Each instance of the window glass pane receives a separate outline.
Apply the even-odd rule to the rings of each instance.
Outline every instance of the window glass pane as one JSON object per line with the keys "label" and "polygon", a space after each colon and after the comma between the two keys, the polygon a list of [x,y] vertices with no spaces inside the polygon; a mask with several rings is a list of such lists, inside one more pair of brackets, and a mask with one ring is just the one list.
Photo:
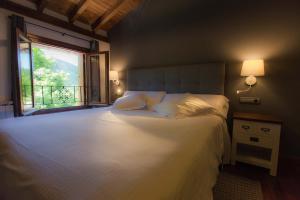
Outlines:
{"label": "window glass pane", "polygon": [[34,95],[36,109],[37,108],[52,108],[82,105],[84,100],[83,75],[83,57],[82,53],[72,51],[61,48],[38,44],[32,43],[33,67]]}

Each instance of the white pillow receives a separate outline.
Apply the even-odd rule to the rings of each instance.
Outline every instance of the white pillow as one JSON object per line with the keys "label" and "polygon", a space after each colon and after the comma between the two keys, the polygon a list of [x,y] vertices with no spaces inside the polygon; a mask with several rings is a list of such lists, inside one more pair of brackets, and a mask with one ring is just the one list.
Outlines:
{"label": "white pillow", "polygon": [[158,113],[163,116],[172,117],[185,117],[198,115],[203,114],[214,114],[219,116],[224,117],[216,108],[200,98],[194,95],[187,93],[183,94],[168,94],[166,95],[161,103],[154,106],[154,110]]}
{"label": "white pillow", "polygon": [[126,91],[124,95],[124,96],[129,95],[136,94],[140,94],[144,95],[146,103],[147,109],[152,110],[153,110],[153,106],[156,106],[154,105],[159,104],[165,95],[167,93],[164,91]]}
{"label": "white pillow", "polygon": [[204,94],[193,94],[193,96],[197,97],[203,100],[214,107],[222,114],[224,118],[227,118],[227,115],[229,107],[229,99],[222,95]]}
{"label": "white pillow", "polygon": [[211,105],[197,97],[196,97],[193,95],[189,95],[180,102],[179,103],[177,106],[177,112],[176,116],[178,117],[193,116],[201,114],[215,114],[220,116],[223,117],[219,111]]}
{"label": "white pillow", "polygon": [[144,109],[146,106],[146,104],[144,96],[141,94],[132,94],[134,95],[129,95],[118,98],[114,104],[113,103],[113,108],[115,108],[121,110],[133,110]]}
{"label": "white pillow", "polygon": [[166,94],[163,99],[162,102],[177,102],[181,101],[181,100],[191,94],[189,93],[175,93],[171,94]]}
{"label": "white pillow", "polygon": [[173,117],[176,116],[177,112],[177,104],[181,101],[186,97],[188,96],[188,93],[182,93],[180,94],[166,94],[161,103],[154,106],[153,109],[156,112],[163,116]]}

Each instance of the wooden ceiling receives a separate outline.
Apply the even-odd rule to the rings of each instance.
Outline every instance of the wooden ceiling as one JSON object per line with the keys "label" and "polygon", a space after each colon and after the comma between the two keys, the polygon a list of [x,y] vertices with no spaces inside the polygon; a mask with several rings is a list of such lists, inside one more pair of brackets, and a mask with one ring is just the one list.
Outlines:
{"label": "wooden ceiling", "polygon": [[36,4],[38,11],[42,13],[46,8],[60,14],[68,17],[70,23],[74,23],[76,20],[91,26],[92,30],[96,31],[100,29],[105,30],[109,30],[124,17],[131,11],[137,7],[142,0],[28,0]]}
{"label": "wooden ceiling", "polygon": [[[32,18],[60,27],[88,36],[98,39],[105,42],[109,42],[108,38],[102,34],[99,34],[98,30],[109,30],[130,12],[138,6],[143,0],[25,0],[29,3],[33,3],[34,8],[19,4],[17,1],[7,0],[0,0],[0,7],[23,15]],[[65,16],[67,19],[63,19],[45,11],[46,9]],[[76,23],[73,22],[78,21],[87,25],[88,26],[83,27]]]}

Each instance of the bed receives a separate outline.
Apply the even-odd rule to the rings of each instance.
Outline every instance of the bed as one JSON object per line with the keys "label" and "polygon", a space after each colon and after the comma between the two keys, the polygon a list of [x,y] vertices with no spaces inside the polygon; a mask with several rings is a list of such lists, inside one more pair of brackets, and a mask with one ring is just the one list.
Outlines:
{"label": "bed", "polygon": [[[213,198],[212,189],[216,181],[218,173],[218,167],[222,160],[228,160],[230,142],[225,119],[219,116],[211,114],[179,119],[161,117],[155,112],[143,110],[131,111],[119,111],[108,107],[28,117],[0,120],[0,193],[2,198],[11,199],[67,199],[76,200],[89,199],[121,200],[191,199],[209,200]],[[152,84],[144,84],[146,88]],[[135,70],[133,74],[139,74]]]}

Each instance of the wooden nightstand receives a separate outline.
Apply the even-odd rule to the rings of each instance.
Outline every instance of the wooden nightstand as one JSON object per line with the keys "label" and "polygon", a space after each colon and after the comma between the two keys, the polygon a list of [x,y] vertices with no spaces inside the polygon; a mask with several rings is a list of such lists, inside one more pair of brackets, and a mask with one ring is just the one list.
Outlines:
{"label": "wooden nightstand", "polygon": [[251,113],[234,113],[233,120],[232,152],[231,153],[231,163],[234,165],[236,161],[244,162],[250,164],[270,169],[270,175],[276,176],[277,172],[278,156],[279,151],[280,135],[282,122],[279,120],[271,116]]}

